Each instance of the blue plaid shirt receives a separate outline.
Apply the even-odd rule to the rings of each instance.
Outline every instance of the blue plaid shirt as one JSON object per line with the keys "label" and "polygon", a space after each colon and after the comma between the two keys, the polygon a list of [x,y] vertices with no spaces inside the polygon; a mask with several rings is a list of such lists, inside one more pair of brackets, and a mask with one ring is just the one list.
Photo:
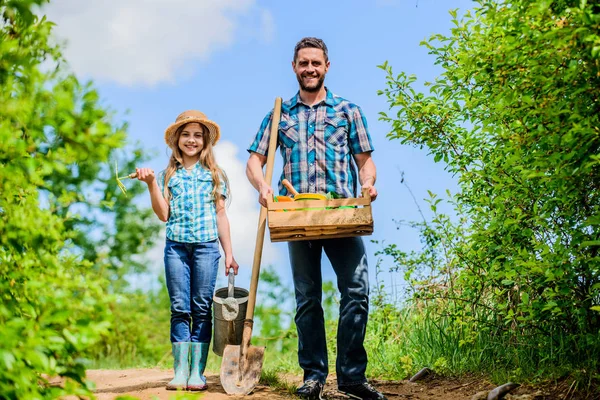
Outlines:
{"label": "blue plaid shirt", "polygon": [[[212,194],[213,186],[212,176],[209,170],[197,163],[191,171],[187,171],[183,168],[179,168],[169,180],[168,185],[172,195],[169,203],[170,213],[166,225],[166,237],[171,240],[186,243],[199,243],[212,241],[218,238],[216,207]],[[164,193],[165,170],[158,174],[158,182],[162,193]],[[221,179],[220,184],[220,192],[225,198],[226,194],[225,182]]]}
{"label": "blue plaid shirt", "polygon": [[[298,94],[288,101],[282,103],[281,118],[279,126],[278,144],[284,161],[283,171],[279,183],[279,193],[286,196],[287,190],[280,182],[286,177],[299,193],[323,193],[334,192],[343,197],[356,197],[358,179],[352,158],[353,154],[370,152],[374,150],[368,130],[366,118],[358,106],[328,91],[326,97],[322,102],[311,106],[303,104]],[[247,151],[267,155],[270,135],[270,129],[273,110],[264,118],[257,134]]]}

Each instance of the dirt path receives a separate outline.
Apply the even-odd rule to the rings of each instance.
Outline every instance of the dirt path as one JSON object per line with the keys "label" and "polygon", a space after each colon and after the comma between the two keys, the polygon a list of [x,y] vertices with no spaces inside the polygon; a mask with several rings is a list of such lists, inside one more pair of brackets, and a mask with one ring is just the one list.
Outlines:
{"label": "dirt path", "polygon": [[[142,400],[165,399],[177,399],[177,392],[165,391],[165,385],[172,377],[172,370],[150,369],[131,369],[127,370],[87,370],[87,377],[96,383],[96,393],[98,400],[111,400],[121,396],[133,396]],[[490,384],[480,380],[473,380],[459,381],[454,380],[430,378],[421,382],[413,383],[406,381],[377,381],[373,382],[390,400],[399,399],[419,400],[430,399],[459,400],[471,399],[475,393],[493,388]],[[252,400],[275,400],[296,398],[283,389],[274,389],[267,386],[259,385],[251,395],[245,397],[233,396],[228,396],[219,383],[218,374],[207,374],[209,389],[201,395],[196,396],[186,396],[187,399],[226,400],[243,399]],[[539,393],[533,394],[533,389],[519,388],[511,397],[515,400],[548,400],[559,398]],[[348,397],[337,392],[334,378],[329,378],[325,392],[325,398],[329,400],[348,399]],[[292,378],[287,380],[291,384],[300,384],[300,378]],[[185,392],[189,395],[193,392]]]}

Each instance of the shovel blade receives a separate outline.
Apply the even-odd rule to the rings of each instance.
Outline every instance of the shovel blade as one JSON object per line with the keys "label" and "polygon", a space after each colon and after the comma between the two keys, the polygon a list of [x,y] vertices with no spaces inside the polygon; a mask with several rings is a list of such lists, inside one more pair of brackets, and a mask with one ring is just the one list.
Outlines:
{"label": "shovel blade", "polygon": [[245,363],[242,370],[240,370],[241,345],[228,345],[224,348],[220,375],[221,383],[226,393],[232,395],[246,395],[252,392],[259,381],[261,374],[264,356],[265,347],[249,346],[247,350]]}

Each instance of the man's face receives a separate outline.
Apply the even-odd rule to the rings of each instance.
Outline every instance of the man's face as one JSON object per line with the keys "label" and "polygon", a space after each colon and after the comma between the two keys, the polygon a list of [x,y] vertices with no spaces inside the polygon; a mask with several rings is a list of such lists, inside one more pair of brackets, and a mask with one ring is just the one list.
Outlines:
{"label": "man's face", "polygon": [[292,65],[301,89],[307,92],[317,92],[322,88],[326,74],[330,65],[329,61],[325,61],[325,56],[323,50],[315,48],[304,48],[298,51],[296,62],[292,62]]}

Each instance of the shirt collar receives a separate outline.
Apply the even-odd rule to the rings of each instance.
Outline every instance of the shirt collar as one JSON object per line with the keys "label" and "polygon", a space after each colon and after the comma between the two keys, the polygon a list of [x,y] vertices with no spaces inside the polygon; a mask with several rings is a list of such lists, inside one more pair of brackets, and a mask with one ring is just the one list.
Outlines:
{"label": "shirt collar", "polygon": [[190,170],[189,171],[184,168],[182,164],[179,164],[177,169],[177,173],[178,172],[182,174],[186,174],[188,172],[195,174],[203,171],[206,169],[199,163],[201,162],[196,162],[198,163],[195,163],[193,168]]}
{"label": "shirt collar", "polygon": [[[326,94],[326,98],[319,103],[317,103],[317,105],[323,103],[333,108],[334,104],[333,94],[329,91],[327,87],[325,85]],[[291,99],[290,104],[290,109],[293,109],[296,105],[301,104],[308,106],[302,102],[300,98],[300,92],[298,91],[296,95]]]}

